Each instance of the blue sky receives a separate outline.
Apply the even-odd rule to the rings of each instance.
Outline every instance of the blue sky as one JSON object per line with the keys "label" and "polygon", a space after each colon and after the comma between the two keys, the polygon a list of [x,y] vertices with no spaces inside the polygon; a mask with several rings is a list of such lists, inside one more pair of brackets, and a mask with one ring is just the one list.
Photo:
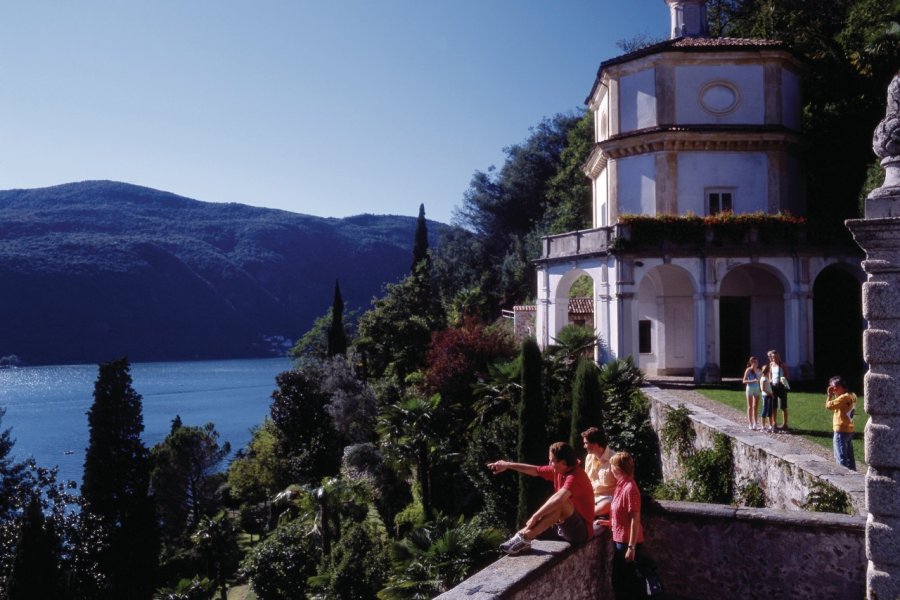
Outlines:
{"label": "blue sky", "polygon": [[526,139],[530,127],[554,113],[581,109],[600,62],[621,53],[615,42],[638,35],[666,37],[669,16],[664,0],[183,0],[30,0],[7,3],[0,13],[0,189],[31,188],[90,179],[108,179],[148,186],[205,201],[236,202],[322,216],[339,217],[362,213],[415,215],[424,201],[428,217],[448,223],[474,172],[503,164],[503,147]]}

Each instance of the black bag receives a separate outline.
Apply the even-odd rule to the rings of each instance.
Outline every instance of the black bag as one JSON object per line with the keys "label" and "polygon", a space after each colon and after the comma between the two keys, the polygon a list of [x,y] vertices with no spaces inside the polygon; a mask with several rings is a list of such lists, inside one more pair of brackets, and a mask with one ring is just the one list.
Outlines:
{"label": "black bag", "polygon": [[665,592],[660,578],[656,570],[655,565],[649,558],[641,557],[635,567],[635,573],[638,585],[644,597],[659,600],[665,599]]}

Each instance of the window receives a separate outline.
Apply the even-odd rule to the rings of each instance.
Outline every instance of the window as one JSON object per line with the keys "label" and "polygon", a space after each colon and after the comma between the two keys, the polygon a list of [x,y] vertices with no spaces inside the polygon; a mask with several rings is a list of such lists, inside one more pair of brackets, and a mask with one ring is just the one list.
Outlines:
{"label": "window", "polygon": [[651,320],[639,320],[639,353],[646,354],[652,353],[651,332]]}
{"label": "window", "polygon": [[733,211],[733,190],[727,189],[711,189],[706,191],[707,200],[708,214],[712,215],[717,214],[722,212]]}

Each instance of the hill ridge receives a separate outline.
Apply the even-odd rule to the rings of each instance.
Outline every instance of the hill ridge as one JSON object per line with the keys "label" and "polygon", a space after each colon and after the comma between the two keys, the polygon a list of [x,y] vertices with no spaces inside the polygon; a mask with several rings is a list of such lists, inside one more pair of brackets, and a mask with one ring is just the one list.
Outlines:
{"label": "hill ridge", "polygon": [[[330,305],[335,279],[339,279],[347,307],[364,307],[385,283],[399,280],[409,269],[416,217],[365,215],[342,218],[313,216],[234,203],[207,202],[122,182],[92,180],[42,188],[0,191],[0,311],[9,318],[0,327],[0,356],[15,354],[28,364],[99,361],[126,354],[133,360],[171,360],[265,356],[274,351],[267,338],[298,338]],[[432,239],[445,225],[428,222]]]}

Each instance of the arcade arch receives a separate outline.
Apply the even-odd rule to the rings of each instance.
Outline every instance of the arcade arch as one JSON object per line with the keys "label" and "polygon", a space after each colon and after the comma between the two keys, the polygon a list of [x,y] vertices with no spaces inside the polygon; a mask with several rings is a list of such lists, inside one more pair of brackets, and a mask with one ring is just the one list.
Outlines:
{"label": "arcade arch", "polygon": [[549,320],[549,337],[546,343],[551,343],[565,326],[572,324],[586,327],[592,330],[595,335],[599,335],[596,319],[596,281],[593,275],[585,269],[575,268],[564,273],[557,281],[553,291],[552,314]]}
{"label": "arcade arch", "polygon": [[862,279],[864,275],[855,265],[836,263],[826,267],[817,274],[813,286],[813,353],[816,379],[821,382],[836,374],[844,375],[852,389],[861,390],[863,374],[866,368],[863,358],[862,339],[866,321],[862,318]]}
{"label": "arcade arch", "polygon": [[660,265],[650,269],[640,281],[638,288],[637,314],[634,337],[637,341],[638,364],[645,373],[660,375],[693,375],[696,354],[695,317],[694,303],[695,283],[688,271],[680,267],[672,265]]}
{"label": "arcade arch", "polygon": [[749,356],[764,357],[767,350],[777,349],[784,354],[786,346],[785,302],[789,288],[781,273],[773,268],[758,264],[748,264],[734,267],[722,278],[719,293],[718,337],[720,354],[719,361],[722,377],[741,377]]}

